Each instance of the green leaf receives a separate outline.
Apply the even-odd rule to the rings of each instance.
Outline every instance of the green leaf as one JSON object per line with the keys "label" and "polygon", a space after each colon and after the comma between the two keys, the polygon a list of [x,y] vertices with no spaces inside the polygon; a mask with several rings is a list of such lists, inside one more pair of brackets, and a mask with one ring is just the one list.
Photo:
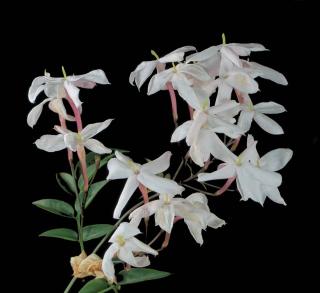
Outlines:
{"label": "green leaf", "polygon": [[113,287],[109,285],[107,281],[106,280],[101,278],[99,278],[91,280],[85,284],[83,288],[78,292],[81,293],[102,293],[107,292],[113,289]]}
{"label": "green leaf", "polygon": [[82,190],[79,194],[80,206],[79,203],[78,198],[75,199],[75,210],[79,213],[81,212],[80,205],[83,206],[84,197],[84,193]]}
{"label": "green leaf", "polygon": [[56,180],[58,184],[62,190],[69,194],[72,194],[63,184],[60,178],[59,173],[56,173]]}
{"label": "green leaf", "polygon": [[69,204],[63,201],[54,199],[43,199],[31,203],[38,207],[47,211],[55,214],[61,216],[68,217],[72,218],[74,215],[74,211],[73,207]]}
{"label": "green leaf", "polygon": [[[90,165],[87,168],[88,180],[90,181],[95,174],[97,170],[96,169],[96,165],[95,163]],[[107,156],[100,161],[99,168],[97,169],[99,169],[107,164],[108,161],[113,157],[114,157],[114,154],[111,154]],[[82,174],[81,174],[78,181],[78,186],[80,190],[83,190],[84,183]]]}
{"label": "green leaf", "polygon": [[136,283],[163,278],[169,276],[170,274],[169,272],[159,271],[154,269],[140,268],[133,268],[128,271],[124,270],[122,270],[119,274],[123,276],[123,280],[119,283],[119,285],[123,285]]}
{"label": "green leaf", "polygon": [[78,233],[73,230],[65,228],[58,228],[56,229],[52,229],[44,232],[39,235],[39,236],[44,237],[49,237],[58,238],[71,241],[78,241]]}
{"label": "green leaf", "polygon": [[106,180],[102,180],[104,181],[97,182],[91,185],[88,191],[87,197],[85,205],[85,208],[87,208],[91,203],[100,190],[106,185],[108,181]]}
{"label": "green leaf", "polygon": [[113,225],[105,224],[96,224],[94,225],[90,225],[83,228],[83,241],[86,241],[102,237],[106,235],[111,233],[113,230]]}
{"label": "green leaf", "polygon": [[62,173],[59,173],[59,175],[63,180],[66,184],[69,189],[70,189],[75,195],[77,191],[77,187],[74,179],[73,176],[68,173],[64,172],[60,172]]}

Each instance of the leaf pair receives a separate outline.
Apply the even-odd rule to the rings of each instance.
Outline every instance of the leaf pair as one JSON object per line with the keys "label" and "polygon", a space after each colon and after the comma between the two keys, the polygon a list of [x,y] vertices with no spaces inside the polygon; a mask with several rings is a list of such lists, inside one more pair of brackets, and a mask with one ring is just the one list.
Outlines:
{"label": "leaf pair", "polygon": [[[124,278],[117,285],[124,285],[142,282],[151,280],[160,279],[166,277],[170,275],[170,273],[153,269],[141,268],[133,268],[128,271],[124,270],[119,273]],[[107,292],[113,290],[115,285],[111,285],[104,279],[95,279],[88,282],[78,293],[102,293]]]}

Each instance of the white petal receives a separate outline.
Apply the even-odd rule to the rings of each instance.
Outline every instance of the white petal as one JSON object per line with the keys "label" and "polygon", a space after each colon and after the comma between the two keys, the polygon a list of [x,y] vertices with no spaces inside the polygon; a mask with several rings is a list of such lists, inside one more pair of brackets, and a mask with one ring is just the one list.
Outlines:
{"label": "white petal", "polygon": [[205,166],[204,165],[205,160],[203,155],[201,147],[197,144],[192,144],[190,148],[189,153],[190,157],[194,163],[201,167]]}
{"label": "white petal", "polygon": [[237,176],[236,180],[238,189],[242,197],[242,200],[247,200],[250,198],[255,201],[261,203],[259,204],[263,205],[265,198],[265,196],[262,190],[261,183],[254,178],[248,171],[247,173],[247,169],[241,166],[237,168]]}
{"label": "white petal", "polygon": [[98,154],[108,154],[112,152],[112,150],[104,146],[102,143],[95,139],[88,139],[84,144],[85,147],[93,152],[97,153]]}
{"label": "white petal", "polygon": [[140,173],[137,177],[138,181],[151,190],[160,193],[166,193],[172,195],[181,194],[184,189],[182,186],[178,185],[175,181],[165,178],[144,172],[140,172]]}
{"label": "white petal", "polygon": [[136,247],[132,250],[135,252],[142,252],[154,255],[158,255],[158,252],[136,238],[134,237],[132,237],[132,238],[128,240],[128,242],[131,246],[132,247]]}
{"label": "white petal", "polygon": [[140,223],[141,219],[148,217],[154,214],[157,210],[161,204],[160,200],[155,200],[150,202],[149,202],[138,208],[133,211],[129,216],[129,220],[136,226],[138,226]]}
{"label": "white petal", "polygon": [[253,111],[248,111],[244,110],[240,113],[237,125],[245,132],[249,131],[250,130],[254,115],[255,112]]}
{"label": "white petal", "polygon": [[219,228],[226,224],[226,222],[222,219],[216,216],[215,214],[211,213],[210,214],[208,221],[208,226],[215,229]]}
{"label": "white petal", "polygon": [[225,82],[224,79],[219,79],[220,83],[218,88],[218,92],[216,100],[215,105],[219,105],[225,103],[225,102],[229,102],[231,98],[231,96],[233,89],[230,85]]}
{"label": "white petal", "polygon": [[32,129],[37,122],[41,114],[43,109],[43,105],[46,103],[51,100],[51,98],[47,98],[40,103],[34,107],[32,109],[29,113],[27,117],[27,123]]}
{"label": "white petal", "polygon": [[108,127],[113,120],[114,119],[108,119],[104,121],[97,123],[87,125],[81,132],[82,136],[83,136],[84,140],[88,139],[94,136],[102,131]]}
{"label": "white petal", "polygon": [[238,126],[223,120],[216,116],[210,117],[210,115],[208,120],[212,130],[217,133],[222,133],[232,138],[237,138],[243,134],[244,132],[244,130]]}
{"label": "white petal", "polygon": [[206,196],[204,194],[197,192],[195,193],[193,193],[186,198],[186,200],[192,204],[199,203],[204,204],[202,205],[206,205],[208,204],[208,200]]}
{"label": "white petal", "polygon": [[132,266],[136,266],[136,261],[132,251],[127,248],[125,244],[124,246],[120,247],[120,249],[118,253],[118,258],[128,264]]}
{"label": "white petal", "polygon": [[279,204],[286,205],[286,204],[279,191],[277,187],[275,187],[267,185],[262,185],[262,189],[266,196],[268,197],[273,201]]}
{"label": "white petal", "polygon": [[79,89],[70,82],[66,80],[65,79],[64,86],[65,90],[67,91],[69,96],[72,100],[77,108],[79,108],[80,107],[82,103],[79,98]]}
{"label": "white petal", "polygon": [[257,112],[255,112],[254,119],[257,124],[265,131],[271,134],[278,135],[283,134],[284,132],[282,128],[279,124],[269,117],[261,113]]}
{"label": "white petal", "polygon": [[171,68],[167,70],[165,70],[154,75],[150,80],[148,86],[148,93],[146,94],[150,95],[155,93],[166,88],[166,83],[171,80],[171,79],[173,75],[173,69]]}
{"label": "white petal", "polygon": [[130,223],[126,222],[124,222],[119,225],[119,226],[115,231],[111,237],[109,241],[110,242],[116,242],[118,236],[122,236],[125,239],[129,239],[132,237],[141,233],[139,229],[135,226]]}
{"label": "white petal", "polygon": [[286,165],[290,160],[292,158],[293,152],[291,149],[285,148],[279,148],[269,152],[262,157],[259,162],[260,167],[266,170],[271,171],[277,171],[281,169],[286,166]]}
{"label": "white petal", "polygon": [[116,158],[112,158],[108,163],[107,165],[108,167],[109,173],[107,177],[107,180],[122,179],[127,178],[132,175],[133,175],[133,172],[127,165]]}
{"label": "white petal", "polygon": [[155,221],[156,225],[161,226],[159,227],[168,233],[172,233],[171,232],[173,226],[175,214],[173,205],[171,204],[164,204],[156,211],[155,216]]}
{"label": "white petal", "polygon": [[75,118],[72,116],[67,114],[65,107],[63,103],[63,99],[59,98],[55,98],[51,100],[49,104],[49,109],[54,112],[61,116],[62,117],[66,120],[71,121],[75,121]]}
{"label": "white petal", "polygon": [[188,63],[191,62],[197,62],[206,60],[212,58],[217,55],[218,55],[219,49],[217,46],[213,46],[204,50],[193,54],[188,56],[186,59]]}
{"label": "white petal", "polygon": [[237,155],[236,157],[226,146],[220,139],[212,130],[210,134],[211,135],[211,139],[210,150],[212,155],[216,158],[222,161],[227,162],[232,162],[237,159]]}
{"label": "white petal", "polygon": [[220,51],[222,55],[222,58],[227,58],[233,63],[237,66],[240,67],[242,66],[239,57],[230,49],[226,46],[223,46]]}
{"label": "white petal", "polygon": [[202,126],[206,123],[207,119],[207,114],[206,114],[203,112],[197,112],[199,113],[194,113],[196,114],[193,123],[192,123],[187,135],[186,140],[187,145],[190,146],[196,143],[198,139],[199,132]]}
{"label": "white petal", "polygon": [[104,255],[102,262],[102,270],[105,275],[110,282],[115,282],[115,271],[114,266],[112,260],[113,256],[117,253],[118,249],[118,245],[116,244],[112,244],[107,250]]}
{"label": "white petal", "polygon": [[196,48],[193,46],[185,46],[180,48],[179,48],[168,54],[163,57],[161,57],[158,61],[162,63],[178,62],[182,61],[184,56],[185,52],[192,51],[196,51]]}
{"label": "white petal", "polygon": [[200,100],[197,96],[193,88],[185,82],[186,81],[179,76],[180,75],[175,75],[172,81],[173,87],[177,90],[179,94],[192,108],[197,109],[201,108]]}
{"label": "white petal", "polygon": [[211,80],[211,78],[207,72],[205,71],[203,67],[197,64],[187,64],[181,63],[176,66],[176,67],[179,74],[186,74],[191,77],[195,78],[195,79],[203,81],[207,81]]}
{"label": "white petal", "polygon": [[248,43],[244,44],[240,43],[231,43],[227,45],[227,46],[240,56],[246,56],[250,55],[250,52],[266,51],[267,49],[263,45],[256,43]]}
{"label": "white petal", "polygon": [[64,140],[66,147],[73,151],[73,152],[77,151],[77,147],[79,143],[78,133],[70,132],[64,135]]}
{"label": "white petal", "polygon": [[44,150],[48,152],[52,152],[59,151],[66,148],[66,146],[64,140],[64,136],[61,134],[57,134],[59,135],[45,135],[41,136],[38,140],[35,141],[36,146],[40,149]]}
{"label": "white petal", "polygon": [[198,176],[198,181],[201,182],[213,180],[227,179],[232,177],[235,176],[235,167],[233,166],[234,165],[228,164],[223,167],[213,172],[209,173],[200,173]]}
{"label": "white petal", "polygon": [[244,163],[243,166],[248,174],[261,183],[265,185],[278,186],[280,186],[282,181],[282,176],[278,173],[272,171],[264,170],[261,168],[254,166],[249,163]]}
{"label": "white petal", "polygon": [[118,151],[115,151],[116,158],[125,164],[128,165],[132,162],[133,162],[131,158]]}
{"label": "white petal", "polygon": [[268,114],[276,114],[281,113],[286,111],[286,109],[280,104],[273,102],[264,102],[254,105],[255,112],[256,111],[257,111],[261,113]]}
{"label": "white petal", "polygon": [[185,219],[185,223],[186,223],[189,230],[191,234],[197,243],[201,245],[203,244],[202,232],[202,228],[196,223],[192,221],[186,220]]}
{"label": "white petal", "polygon": [[275,70],[257,63],[253,62],[249,62],[251,69],[253,69],[253,70],[256,75],[282,85],[287,85],[288,83],[284,75],[279,72]]}
{"label": "white petal", "polygon": [[152,73],[156,67],[158,61],[145,61],[141,63],[137,66],[137,67],[130,75],[129,80],[130,84],[134,85],[134,81],[135,82],[139,90],[140,88],[146,80]]}
{"label": "white petal", "polygon": [[229,111],[230,110],[234,110],[235,108],[239,108],[239,103],[233,100],[231,102],[231,100],[229,101],[225,101],[225,102],[215,106],[211,107],[208,109],[208,113],[211,115],[221,114],[221,112]]}
{"label": "white petal", "polygon": [[170,159],[172,155],[173,154],[169,151],[166,152],[161,155],[161,156],[154,160],[142,165],[141,170],[141,171],[145,171],[154,174],[158,174],[163,172],[169,168],[170,164]]}
{"label": "white petal", "polygon": [[33,80],[28,92],[28,98],[31,103],[34,103],[38,95],[44,90],[45,86],[46,85],[42,85],[46,82],[46,80],[45,76],[39,76]]}
{"label": "white petal", "polygon": [[85,74],[76,76],[68,76],[67,79],[73,83],[76,87],[87,88],[92,88],[97,84],[95,83],[102,84],[110,84],[103,70],[99,69],[97,69]]}
{"label": "white petal", "polygon": [[239,72],[235,71],[236,72],[230,72],[226,78],[225,77],[225,82],[227,83],[235,89],[236,89],[243,93],[250,93],[248,94],[256,93],[259,89],[258,83],[252,78],[247,74],[243,72]]}
{"label": "white petal", "polygon": [[139,183],[137,180],[136,175],[131,175],[127,180],[127,181],[124,187],[120,196],[117,204],[114,211],[113,216],[115,219],[119,219],[121,215],[121,213],[123,209],[126,205],[133,194],[139,185]]}
{"label": "white petal", "polygon": [[186,137],[189,130],[193,122],[194,121],[190,120],[183,123],[183,124],[176,128],[174,132],[171,137],[171,141],[169,142],[176,142],[180,141]]}

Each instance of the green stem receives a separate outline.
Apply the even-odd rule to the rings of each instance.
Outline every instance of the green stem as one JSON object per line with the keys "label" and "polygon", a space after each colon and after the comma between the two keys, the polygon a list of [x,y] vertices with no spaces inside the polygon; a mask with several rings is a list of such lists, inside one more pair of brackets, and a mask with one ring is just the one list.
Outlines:
{"label": "green stem", "polygon": [[83,228],[82,230],[83,224],[83,217],[84,219],[83,213],[83,209],[82,204],[79,193],[77,187],[75,170],[74,167],[73,162],[69,161],[71,171],[75,186],[76,186],[76,200],[77,200],[80,211],[80,215],[78,210],[77,213],[76,219],[77,223],[77,228],[79,237],[79,241],[81,252],[84,251],[83,234]]}
{"label": "green stem", "polygon": [[217,194],[208,192],[194,187],[190,185],[186,184],[181,184],[184,186],[195,191],[197,191],[210,196],[217,196]]}
{"label": "green stem", "polygon": [[175,180],[181,170],[182,166],[183,168],[184,162],[184,158],[182,158],[181,162],[172,179]]}
{"label": "green stem", "polygon": [[76,277],[73,277],[67,287],[64,291],[64,293],[68,293],[74,284],[77,279]]}

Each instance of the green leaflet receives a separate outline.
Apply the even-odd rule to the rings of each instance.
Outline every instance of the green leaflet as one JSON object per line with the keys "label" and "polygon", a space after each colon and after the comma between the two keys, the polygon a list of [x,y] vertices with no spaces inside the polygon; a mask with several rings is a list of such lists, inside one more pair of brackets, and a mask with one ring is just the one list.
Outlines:
{"label": "green leaflet", "polygon": [[101,181],[91,184],[89,188],[87,198],[85,204],[85,208],[87,208],[91,203],[100,190],[106,185],[108,181],[106,180],[102,180],[104,181]]}
{"label": "green leaflet", "polygon": [[133,268],[128,271],[123,270],[118,274],[122,275],[123,279],[123,280],[119,282],[119,285],[123,285],[136,283],[163,278],[169,276],[170,274],[169,272],[159,271],[154,269],[140,268]]}
{"label": "green leaflet", "polygon": [[102,237],[106,235],[111,233],[113,230],[113,225],[105,224],[95,224],[93,225],[85,226],[83,229],[83,241],[86,241]]}
{"label": "green leaflet", "polygon": [[49,237],[58,238],[71,241],[78,241],[78,233],[73,230],[65,228],[58,228],[56,229],[52,229],[44,232],[39,235],[39,236],[44,237]]}
{"label": "green leaflet", "polygon": [[77,191],[77,187],[74,179],[72,175],[71,174],[64,172],[62,172],[58,174],[65,183],[68,188],[69,188],[75,195]]}
{"label": "green leaflet", "polygon": [[99,278],[98,279],[94,279],[87,282],[79,292],[80,293],[102,293],[107,292],[113,289],[113,286],[110,286],[106,280]]}
{"label": "green leaflet", "polygon": [[54,199],[43,199],[33,202],[34,203],[32,204],[42,209],[57,215],[67,217],[73,218],[74,216],[74,211],[73,207],[69,204],[63,201]]}

